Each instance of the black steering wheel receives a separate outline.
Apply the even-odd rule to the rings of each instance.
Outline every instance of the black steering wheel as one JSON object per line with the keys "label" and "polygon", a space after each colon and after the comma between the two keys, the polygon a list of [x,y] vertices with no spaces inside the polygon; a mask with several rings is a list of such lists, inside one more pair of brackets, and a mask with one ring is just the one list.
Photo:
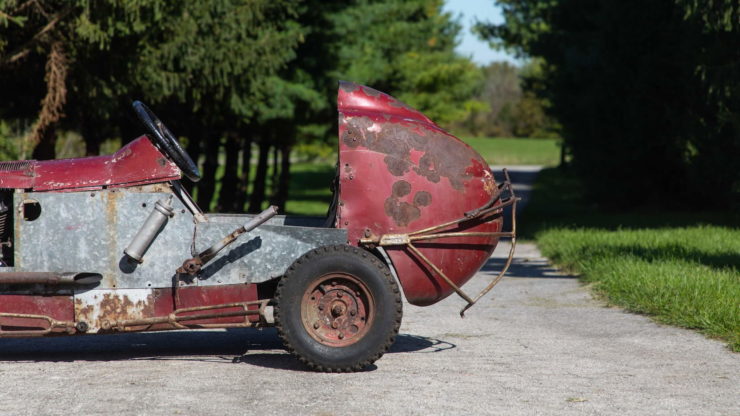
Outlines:
{"label": "black steering wheel", "polygon": [[189,179],[195,182],[199,181],[201,177],[200,171],[195,163],[192,159],[181,146],[178,140],[153,112],[144,104],[137,100],[132,103],[135,112],[141,122],[148,130],[150,134],[148,136],[155,146],[163,152]]}

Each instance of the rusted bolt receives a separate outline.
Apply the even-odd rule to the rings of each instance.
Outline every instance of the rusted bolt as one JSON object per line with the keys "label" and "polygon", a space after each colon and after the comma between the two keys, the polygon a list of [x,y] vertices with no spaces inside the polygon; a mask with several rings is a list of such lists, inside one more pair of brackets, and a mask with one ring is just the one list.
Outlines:
{"label": "rusted bolt", "polygon": [[80,321],[75,324],[75,328],[80,332],[86,332],[89,330],[89,326],[86,322],[82,321]]}
{"label": "rusted bolt", "polygon": [[337,293],[337,297],[340,298],[344,297],[343,296],[343,294],[341,291]]}
{"label": "rusted bolt", "polygon": [[331,326],[333,329],[337,329],[338,328],[338,324],[335,320],[334,322],[332,322]]}
{"label": "rusted bolt", "polygon": [[344,335],[341,331],[338,335],[338,337],[340,340],[344,338]]}
{"label": "rusted bolt", "polygon": [[336,281],[332,281],[331,284],[331,286],[336,286],[337,284],[337,282]]}
{"label": "rusted bolt", "polygon": [[315,328],[313,329],[318,329],[320,327],[320,323],[318,322],[319,321],[315,322],[313,326]]}
{"label": "rusted bolt", "polygon": [[339,305],[337,305],[332,308],[332,315],[336,317],[341,316],[343,313],[343,308]]}
{"label": "rusted bolt", "polygon": [[356,311],[352,310],[351,309],[350,314],[351,316],[355,316],[356,315]]}
{"label": "rusted bolt", "polygon": [[319,310],[322,311],[324,310],[324,306],[320,304],[318,307]]}
{"label": "rusted bolt", "polygon": [[367,238],[371,236],[371,230],[368,228],[366,228],[364,232],[364,236]]}

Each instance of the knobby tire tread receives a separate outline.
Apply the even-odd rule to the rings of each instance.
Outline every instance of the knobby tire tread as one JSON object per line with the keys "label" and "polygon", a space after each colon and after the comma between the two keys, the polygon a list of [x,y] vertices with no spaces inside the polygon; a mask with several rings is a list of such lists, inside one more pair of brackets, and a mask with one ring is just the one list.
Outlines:
{"label": "knobby tire tread", "polygon": [[[323,372],[354,372],[361,371],[372,364],[384,355],[393,344],[399,331],[402,319],[402,301],[399,287],[387,266],[375,256],[363,249],[347,245],[322,246],[310,251],[299,258],[289,267],[285,274],[280,280],[275,293],[276,303],[274,307],[275,325],[279,336],[288,352],[297,357],[306,366],[316,371]],[[300,354],[292,344],[289,329],[284,326],[281,321],[281,296],[287,282],[300,266],[321,256],[333,254],[337,252],[349,253],[360,256],[368,261],[383,274],[394,299],[395,317],[392,331],[383,344],[370,356],[362,361],[350,366],[328,366],[321,363],[315,362]]]}

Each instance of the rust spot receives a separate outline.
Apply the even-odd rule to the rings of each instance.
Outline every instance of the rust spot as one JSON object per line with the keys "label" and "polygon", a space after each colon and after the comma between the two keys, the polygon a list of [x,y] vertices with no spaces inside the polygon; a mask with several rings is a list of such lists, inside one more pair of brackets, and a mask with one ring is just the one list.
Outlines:
{"label": "rust spot", "polygon": [[[464,192],[464,182],[474,177],[476,172],[467,169],[473,159],[482,166],[486,164],[475,152],[453,137],[441,131],[422,123],[377,121],[383,124],[381,129],[371,117],[363,116],[341,119],[345,129],[342,135],[342,142],[350,148],[362,147],[386,155],[384,161],[389,172],[395,176],[403,176],[414,166],[414,172],[432,182],[437,184],[443,178],[447,178],[454,189]],[[410,159],[412,150],[422,154],[417,167]]]}
{"label": "rust spot", "polygon": [[407,181],[401,180],[394,183],[392,187],[392,196],[399,198],[408,195],[411,191],[411,185]]}
{"label": "rust spot", "polygon": [[421,213],[419,208],[406,202],[399,202],[395,197],[390,197],[386,199],[384,206],[386,214],[394,219],[395,223],[399,226],[405,226],[419,218]]}
{"label": "rust spot", "polygon": [[353,148],[358,147],[361,143],[360,139],[362,139],[361,135],[359,134],[358,130],[348,126],[344,132],[342,136],[342,140],[348,147]]}
{"label": "rust spot", "polygon": [[430,182],[437,183],[440,181],[440,174],[434,169],[438,164],[434,158],[435,156],[429,152],[426,152],[421,158],[419,162],[419,166],[413,170],[421,176],[427,178]]}
{"label": "rust spot", "polygon": [[391,155],[387,155],[384,159],[389,172],[395,176],[402,176],[409,171],[412,165],[409,161],[395,157]]}
{"label": "rust spot", "polygon": [[392,194],[386,200],[384,204],[384,208],[386,215],[390,216],[398,226],[405,226],[412,222],[420,217],[421,212],[416,203],[412,204],[400,201],[401,198],[411,193],[411,184],[404,180],[399,180],[394,183],[392,187]]}
{"label": "rust spot", "polygon": [[432,198],[431,194],[428,192],[424,191],[420,191],[415,194],[414,199],[414,205],[419,206],[427,206],[431,204]]}

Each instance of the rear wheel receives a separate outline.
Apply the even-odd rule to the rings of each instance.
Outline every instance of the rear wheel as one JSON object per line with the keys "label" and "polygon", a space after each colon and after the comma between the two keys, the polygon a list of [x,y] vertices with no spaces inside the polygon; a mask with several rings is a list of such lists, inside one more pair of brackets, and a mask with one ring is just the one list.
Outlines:
{"label": "rear wheel", "polygon": [[368,366],[381,357],[393,343],[400,326],[402,311],[400,292],[387,266],[367,251],[346,245],[323,247],[309,252],[294,262],[280,282],[276,294],[275,321],[278,332],[288,350],[297,355],[299,359],[313,369],[330,372],[358,371]]}

